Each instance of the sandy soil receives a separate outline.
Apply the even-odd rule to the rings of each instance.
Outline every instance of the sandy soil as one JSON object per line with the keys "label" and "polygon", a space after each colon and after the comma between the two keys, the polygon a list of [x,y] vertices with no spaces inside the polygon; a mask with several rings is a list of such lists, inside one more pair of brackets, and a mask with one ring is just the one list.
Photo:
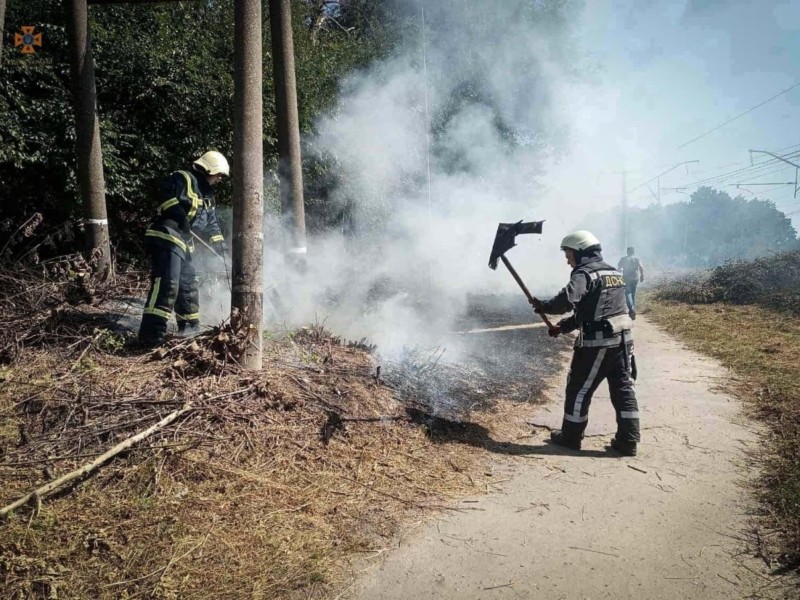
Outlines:
{"label": "sandy soil", "polygon": [[[492,465],[493,493],[462,501],[460,509],[410,529],[370,567],[344,597],[377,600],[399,599],[548,598],[715,598],[766,597],[772,584],[763,563],[744,552],[743,534],[748,529],[750,498],[740,485],[748,473],[745,458],[746,447],[757,440],[758,431],[740,415],[738,403],[714,388],[729,375],[718,364],[686,349],[642,318],[637,321],[636,338],[640,378],[637,386],[642,414],[643,440],[638,458],[619,458],[604,450],[616,427],[605,385],[595,397],[583,452],[561,451],[544,443],[548,428],[560,424],[560,398],[567,369],[560,375],[552,402],[535,414],[520,414],[520,419],[535,422],[534,435],[524,440],[513,440],[515,453],[523,449],[526,455],[512,459],[498,455]],[[529,335],[546,336],[546,332],[537,327]]]}

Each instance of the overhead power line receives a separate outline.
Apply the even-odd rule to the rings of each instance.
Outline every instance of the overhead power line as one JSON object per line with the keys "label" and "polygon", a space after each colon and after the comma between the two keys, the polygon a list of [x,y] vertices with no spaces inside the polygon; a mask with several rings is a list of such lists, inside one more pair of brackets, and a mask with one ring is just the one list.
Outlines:
{"label": "overhead power line", "polygon": [[[685,188],[692,187],[709,186],[726,182],[733,178],[741,180],[743,178],[761,177],[768,174],[772,174],[785,169],[781,161],[774,159],[769,159],[753,165],[741,168],[717,175],[701,179],[684,185]],[[800,156],[800,152],[794,152],[783,156],[786,158],[792,158]]]}
{"label": "overhead power line", "polygon": [[716,126],[679,146],[677,149],[681,149],[718,130],[735,121],[766,104],[794,89],[800,86],[800,82],[796,82],[796,83],[767,99],[739,114]]}
{"label": "overhead power line", "polygon": [[660,202],[660,178],[681,166],[686,166],[688,175],[688,165],[701,162],[698,160],[688,160],[676,164],[648,180],[627,191],[634,192],[641,188],[646,186],[649,188],[649,184],[655,181],[659,181],[658,185],[659,193],[656,200]]}

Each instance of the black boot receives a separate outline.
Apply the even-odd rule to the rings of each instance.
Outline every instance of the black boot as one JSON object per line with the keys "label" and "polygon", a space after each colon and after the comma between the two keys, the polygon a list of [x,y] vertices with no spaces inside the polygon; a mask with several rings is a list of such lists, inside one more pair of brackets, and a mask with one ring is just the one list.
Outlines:
{"label": "black boot", "polygon": [[577,451],[581,449],[581,438],[574,438],[566,436],[562,431],[552,431],[550,437],[550,442],[557,445]]}
{"label": "black boot", "polygon": [[611,448],[620,454],[624,456],[636,456],[637,452],[637,443],[628,441],[620,441],[616,437],[611,439],[610,446]]}
{"label": "black boot", "polygon": [[154,348],[163,345],[164,341],[164,337],[144,336],[140,334],[137,339],[138,346],[144,348]]}
{"label": "black boot", "polygon": [[199,323],[188,323],[184,321],[178,323],[177,333],[178,337],[187,338],[195,337],[201,333],[201,329]]}

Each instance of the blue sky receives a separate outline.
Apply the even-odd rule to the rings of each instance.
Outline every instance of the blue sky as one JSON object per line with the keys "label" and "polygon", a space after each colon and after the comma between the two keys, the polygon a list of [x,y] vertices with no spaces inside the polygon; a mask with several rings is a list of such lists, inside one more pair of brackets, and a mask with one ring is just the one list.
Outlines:
{"label": "blue sky", "polygon": [[[661,187],[678,187],[749,165],[748,149],[800,151],[800,86],[734,122],[682,149],[678,146],[800,81],[800,1],[666,0],[587,0],[575,33],[576,50],[592,74],[590,83],[563,85],[564,107],[573,130],[569,152],[546,178],[546,184],[561,194],[593,199],[594,206],[612,206],[619,202],[620,177],[609,172],[627,169],[629,189],[679,162],[698,159],[687,174],[683,167],[662,178]],[[786,212],[800,209],[800,196],[794,200],[792,186],[774,187],[749,187],[750,191],[774,200]],[[742,174],[748,182],[773,182],[794,180],[794,170],[789,166],[771,173]],[[646,187],[631,194],[631,204],[643,206],[655,200]],[[741,182],[740,177],[732,176],[720,181],[717,187],[736,194],[736,188],[725,184]],[[687,198],[677,192],[662,192],[662,201],[669,202]],[[800,222],[799,213],[793,215],[796,227]]]}

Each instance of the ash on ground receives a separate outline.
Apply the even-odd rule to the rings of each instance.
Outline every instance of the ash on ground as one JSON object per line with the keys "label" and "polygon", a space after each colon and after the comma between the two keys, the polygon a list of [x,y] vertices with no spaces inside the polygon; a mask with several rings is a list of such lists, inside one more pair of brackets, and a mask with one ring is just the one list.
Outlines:
{"label": "ash on ground", "polygon": [[467,309],[456,322],[456,330],[443,337],[441,345],[430,347],[406,347],[399,356],[382,360],[384,379],[394,387],[401,400],[418,405],[433,416],[460,421],[468,420],[471,412],[491,410],[500,400],[526,405],[542,402],[541,392],[562,363],[562,355],[568,348],[568,342],[549,338],[539,319],[524,300],[508,296],[483,295],[470,297]]}

